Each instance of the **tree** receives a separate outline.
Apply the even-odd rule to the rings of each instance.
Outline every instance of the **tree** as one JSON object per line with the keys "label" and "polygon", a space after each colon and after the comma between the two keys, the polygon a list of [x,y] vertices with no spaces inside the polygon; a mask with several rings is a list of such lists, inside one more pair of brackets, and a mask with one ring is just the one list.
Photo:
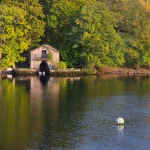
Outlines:
{"label": "tree", "polygon": [[68,39],[73,39],[74,36],[74,43],[72,47],[76,50],[74,52],[82,53],[86,53],[87,55],[91,53],[94,55],[99,57],[100,61],[103,66],[120,66],[125,62],[124,57],[124,44],[118,33],[117,34],[115,29],[116,21],[114,14],[107,9],[103,3],[97,2],[97,3],[90,5],[84,6],[81,10],[79,17],[75,20],[76,25],[72,27],[72,31],[70,34],[70,38]]}
{"label": "tree", "polygon": [[[95,0],[76,0],[72,1],[68,0],[51,0],[50,3],[49,7],[49,11],[47,15],[46,13],[47,25],[47,30],[49,27],[49,33],[47,33],[50,38],[47,42],[49,42],[53,45],[55,46],[61,45],[63,44],[63,40],[66,36],[71,27],[74,20],[74,18],[76,18],[81,7],[87,4],[95,2]],[[47,9],[47,6],[43,5],[46,7],[43,7]]]}
{"label": "tree", "polygon": [[12,7],[10,6],[15,6],[20,8],[24,10],[26,12],[26,16],[25,17],[26,21],[30,24],[31,30],[29,30],[28,35],[29,33],[28,37],[29,36],[31,40],[31,47],[35,47],[38,46],[40,41],[41,41],[41,37],[42,37],[44,33],[45,23],[43,20],[45,16],[44,16],[43,12],[43,8],[42,5],[39,4],[39,0],[33,0],[35,1],[31,0],[3,0],[7,6]]}
{"label": "tree", "polygon": [[143,0],[134,0],[132,1],[127,1],[129,2],[125,4],[129,7],[126,7],[126,8],[122,14],[124,16],[122,22],[120,22],[120,26],[124,32],[123,34],[122,32],[122,38],[124,39],[126,46],[126,62],[127,66],[136,67],[136,68],[141,67],[149,67],[150,65],[150,41],[149,43],[150,35],[150,17],[149,10],[150,2],[145,3]]}
{"label": "tree", "polygon": [[22,9],[18,7],[14,6],[10,7],[4,4],[0,6],[0,29],[0,37],[1,45],[0,49],[3,55],[3,58],[1,62],[1,66],[5,68],[6,68],[9,66],[14,66],[16,62],[25,60],[20,55],[23,51],[27,49],[31,42],[30,38],[28,38],[27,34],[28,32],[31,28],[25,18],[26,14],[26,12]]}
{"label": "tree", "polygon": [[115,28],[118,32],[124,41],[126,46],[126,53],[125,57],[126,61],[126,65],[129,67],[137,67],[135,68],[142,67],[149,67],[150,65],[150,47],[149,42],[150,36],[150,12],[150,0],[102,0],[98,0],[104,2],[108,8],[117,14],[117,20],[118,20],[116,28]]}
{"label": "tree", "polygon": [[[72,27],[75,23],[76,18],[77,18],[81,8],[86,5],[88,5],[96,2],[94,1],[96,0],[76,0],[72,1],[68,0],[51,0],[49,5],[49,12],[45,11],[46,18],[45,18],[47,22],[45,36],[46,37],[42,40],[45,42],[51,44],[56,47],[60,50],[62,60],[67,62],[67,65],[72,66],[76,63],[75,60],[76,58],[77,60],[82,62],[79,64],[82,64],[83,60],[79,58],[82,58],[77,56],[79,55],[77,53],[75,57],[74,55],[75,51],[72,48],[72,42],[69,38],[71,37],[67,35],[71,32]],[[47,10],[47,6],[45,4],[44,7]],[[72,55],[71,53],[72,50]],[[83,57],[84,59],[84,54]]]}
{"label": "tree", "polygon": [[28,33],[31,39],[31,47],[35,47],[38,46],[41,41],[41,37],[43,37],[44,36],[45,24],[44,20],[43,20],[45,16],[44,16],[43,12],[43,8],[42,5],[39,4],[39,0],[23,0],[23,2],[21,4],[22,9],[26,10],[27,12],[27,16],[26,18],[29,23],[31,27],[31,30],[29,30],[29,33]]}
{"label": "tree", "polygon": [[2,52],[3,56],[3,57],[0,63],[1,63],[1,67],[2,67],[6,68],[10,66],[14,66],[15,68],[15,62],[23,61],[26,59],[22,57],[21,58],[21,54],[30,47],[36,46],[40,41],[40,37],[43,35],[44,31],[44,26],[45,24],[42,19],[44,16],[42,12],[42,7],[39,5],[37,0],[33,1],[27,0],[29,1],[25,1],[3,0],[3,2],[0,7],[0,51]]}

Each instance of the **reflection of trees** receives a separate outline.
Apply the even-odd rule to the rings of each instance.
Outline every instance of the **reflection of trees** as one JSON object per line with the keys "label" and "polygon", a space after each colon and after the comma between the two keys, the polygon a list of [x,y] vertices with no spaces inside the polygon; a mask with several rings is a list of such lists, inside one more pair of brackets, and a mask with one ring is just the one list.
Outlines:
{"label": "reflection of trees", "polygon": [[1,83],[2,92],[1,99],[2,99],[1,108],[0,118],[2,118],[2,120],[0,120],[0,135],[2,136],[0,142],[0,149],[9,149],[9,148],[14,146],[17,142],[17,147],[21,149],[24,147],[22,147],[24,144],[24,139],[27,138],[28,138],[29,120],[28,116],[29,110],[29,96],[24,85],[23,84],[15,85],[15,88],[13,82],[8,80],[9,79],[3,79]]}
{"label": "reflection of trees", "polygon": [[93,78],[92,76],[85,77],[81,82],[83,82],[84,86],[83,90],[81,91],[84,92],[84,89],[88,97],[107,96],[120,95],[124,95],[124,92],[130,92],[130,91],[138,93],[149,92],[150,80],[150,76],[135,76],[137,75],[128,76],[120,75],[122,76],[114,75],[101,75],[103,76],[98,76]]}
{"label": "reflection of trees", "polygon": [[[2,94],[2,80],[0,75],[0,97]],[[1,98],[0,101],[1,103]]]}

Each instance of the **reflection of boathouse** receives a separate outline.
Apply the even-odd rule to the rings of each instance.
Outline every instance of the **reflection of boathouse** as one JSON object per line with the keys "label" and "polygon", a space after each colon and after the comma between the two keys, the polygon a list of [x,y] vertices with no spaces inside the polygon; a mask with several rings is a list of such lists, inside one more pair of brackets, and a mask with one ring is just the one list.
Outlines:
{"label": "reflection of boathouse", "polygon": [[[49,107],[53,113],[57,115],[58,111],[59,103],[59,96],[60,84],[58,79],[56,78],[51,77],[49,81],[47,81],[47,84],[42,85],[38,78],[34,77],[30,77],[30,99],[31,107],[37,106],[35,107],[38,108],[36,113],[40,115],[44,115],[40,113],[42,113],[43,105],[42,106],[43,102],[43,101],[47,103],[47,107]],[[51,96],[49,98],[47,95],[47,94]]]}
{"label": "reflection of boathouse", "polygon": [[30,51],[30,68],[45,70],[46,70],[48,65],[49,69],[53,68],[59,61],[59,51],[53,47],[49,45],[45,44],[42,45]]}

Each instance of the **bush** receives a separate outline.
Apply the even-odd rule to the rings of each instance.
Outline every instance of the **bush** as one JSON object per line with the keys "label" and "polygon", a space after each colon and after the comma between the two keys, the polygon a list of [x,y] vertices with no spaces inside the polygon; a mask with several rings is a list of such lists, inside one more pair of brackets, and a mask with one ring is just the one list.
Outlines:
{"label": "bush", "polygon": [[83,72],[87,72],[85,73],[91,75],[89,74],[93,75],[91,74],[96,74],[97,71],[96,68],[93,67],[93,65],[88,65],[87,67],[83,69],[85,71]]}
{"label": "bush", "polygon": [[63,62],[61,61],[57,64],[56,69],[59,70],[63,70],[67,68],[67,66],[66,62]]}

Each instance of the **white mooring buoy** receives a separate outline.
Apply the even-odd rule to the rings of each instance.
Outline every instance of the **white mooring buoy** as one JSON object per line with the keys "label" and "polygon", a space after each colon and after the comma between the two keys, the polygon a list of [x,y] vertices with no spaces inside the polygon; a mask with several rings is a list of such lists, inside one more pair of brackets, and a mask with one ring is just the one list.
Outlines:
{"label": "white mooring buoy", "polygon": [[119,125],[124,125],[124,119],[120,117],[119,117],[116,122],[118,126]]}

